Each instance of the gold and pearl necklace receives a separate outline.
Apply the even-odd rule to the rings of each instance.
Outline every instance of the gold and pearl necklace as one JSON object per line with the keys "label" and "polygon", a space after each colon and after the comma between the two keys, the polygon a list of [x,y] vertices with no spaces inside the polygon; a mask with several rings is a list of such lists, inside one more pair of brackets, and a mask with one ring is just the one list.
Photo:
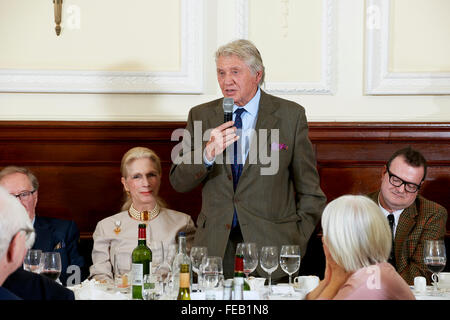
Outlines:
{"label": "gold and pearl necklace", "polygon": [[157,202],[155,206],[150,212],[146,210],[141,212],[136,210],[133,206],[134,205],[131,205],[128,211],[129,215],[133,218],[140,221],[148,221],[152,220],[158,216],[160,212],[160,207]]}

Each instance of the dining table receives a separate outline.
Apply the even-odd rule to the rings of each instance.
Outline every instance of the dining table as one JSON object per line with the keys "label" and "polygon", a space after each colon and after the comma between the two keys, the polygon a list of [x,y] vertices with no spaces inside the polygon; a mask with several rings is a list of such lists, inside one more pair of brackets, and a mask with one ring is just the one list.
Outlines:
{"label": "dining table", "polygon": [[[75,299],[78,300],[131,300],[131,295],[130,290],[121,290],[116,288],[113,283],[106,282],[102,282],[92,279],[68,288],[74,291]],[[290,285],[286,283],[280,283],[272,286],[272,289],[269,293],[269,287],[266,285],[255,290],[243,291],[243,300],[304,300],[308,292],[307,290]],[[417,292],[413,286],[410,286],[416,300],[450,300],[450,289],[439,289],[439,293],[435,294],[433,286],[427,286],[425,291],[421,292]],[[208,292],[195,290],[195,286],[191,293],[191,300],[222,300],[223,296],[223,288],[216,288]],[[158,300],[176,300],[176,294],[167,293],[158,297]]]}

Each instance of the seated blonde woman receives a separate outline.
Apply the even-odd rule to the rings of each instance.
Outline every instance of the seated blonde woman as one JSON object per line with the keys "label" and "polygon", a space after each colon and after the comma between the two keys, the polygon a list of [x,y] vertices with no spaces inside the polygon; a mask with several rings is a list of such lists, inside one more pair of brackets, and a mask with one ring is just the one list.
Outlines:
{"label": "seated blonde woman", "polygon": [[122,183],[127,197],[121,212],[98,222],[93,236],[94,242],[92,257],[93,264],[90,268],[90,277],[99,280],[113,279],[114,254],[119,251],[123,251],[131,253],[138,243],[138,225],[142,223],[147,224],[146,233],[148,246],[152,251],[152,268],[162,262],[161,241],[166,253],[170,244],[176,244],[178,232],[186,232],[187,245],[189,249],[195,232],[195,224],[189,215],[165,208],[164,203],[158,196],[161,182],[161,165],[159,157],[150,149],[142,147],[134,147],[124,154],[121,164]]}
{"label": "seated blonde woman", "polygon": [[326,267],[324,278],[316,289],[308,294],[307,299],[332,299],[339,300],[343,299],[356,300],[397,300],[416,299],[408,285],[390,264],[386,262],[389,256],[391,248],[391,232],[387,221],[377,205],[371,200],[363,196],[346,195],[338,198],[329,203],[324,210],[322,220],[323,237],[322,241],[326,259]]}

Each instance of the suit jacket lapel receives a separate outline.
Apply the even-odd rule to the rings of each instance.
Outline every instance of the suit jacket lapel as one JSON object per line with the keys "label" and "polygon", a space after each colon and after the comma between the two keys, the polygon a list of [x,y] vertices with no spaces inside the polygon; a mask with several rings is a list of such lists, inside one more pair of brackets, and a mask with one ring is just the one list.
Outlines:
{"label": "suit jacket lapel", "polygon": [[409,253],[408,255],[409,246],[413,244],[408,244],[406,240],[411,231],[414,227],[416,223],[418,213],[414,202],[411,206],[407,208],[401,213],[396,231],[395,240],[395,245],[396,267],[399,273],[407,266]]}
{"label": "suit jacket lapel", "polygon": [[36,232],[36,238],[35,242],[33,246],[34,249],[40,249],[47,252],[49,251],[53,251],[53,248],[51,247],[52,243],[52,233],[48,225],[42,223],[41,219],[40,219],[36,215],[34,226],[34,228]]}
{"label": "suit jacket lapel", "polygon": [[[272,114],[276,111],[276,107],[272,103],[270,97],[261,89],[261,95],[259,104],[258,115],[255,127],[256,136],[252,140],[249,151],[249,154],[244,165],[242,174],[243,176],[249,165],[250,153],[252,149],[259,153],[259,150],[264,150],[267,148],[267,144],[270,140],[271,136],[271,129],[275,128],[278,121],[278,119]],[[260,129],[265,129],[267,133],[267,139],[260,139]],[[261,136],[262,138],[265,136]]]}

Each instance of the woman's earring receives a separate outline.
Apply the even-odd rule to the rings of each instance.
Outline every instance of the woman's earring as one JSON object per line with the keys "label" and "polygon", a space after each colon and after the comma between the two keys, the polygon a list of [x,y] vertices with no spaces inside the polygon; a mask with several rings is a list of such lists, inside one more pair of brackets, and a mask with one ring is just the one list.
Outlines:
{"label": "woman's earring", "polygon": [[126,191],[127,197],[129,197],[130,199],[131,196],[130,192],[127,190]]}

